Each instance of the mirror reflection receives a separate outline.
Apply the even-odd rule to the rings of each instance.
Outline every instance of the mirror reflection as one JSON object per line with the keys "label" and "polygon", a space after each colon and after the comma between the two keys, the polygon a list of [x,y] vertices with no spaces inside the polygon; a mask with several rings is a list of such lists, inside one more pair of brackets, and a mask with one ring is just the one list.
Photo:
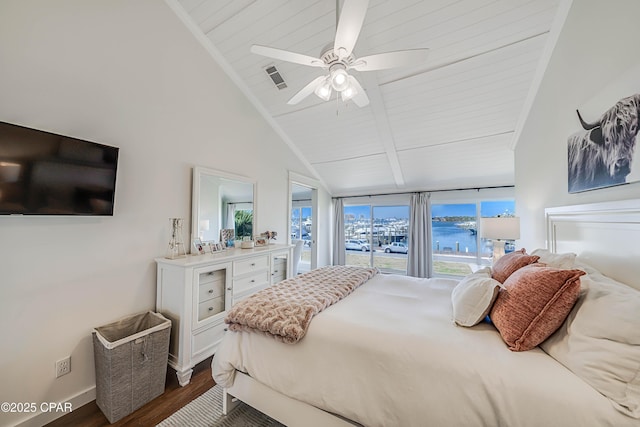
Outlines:
{"label": "mirror reflection", "polygon": [[192,239],[198,238],[203,242],[221,242],[221,229],[234,230],[235,240],[241,240],[245,237],[253,238],[253,221],[255,213],[255,182],[251,179],[211,169],[200,167],[195,167],[193,173]]}

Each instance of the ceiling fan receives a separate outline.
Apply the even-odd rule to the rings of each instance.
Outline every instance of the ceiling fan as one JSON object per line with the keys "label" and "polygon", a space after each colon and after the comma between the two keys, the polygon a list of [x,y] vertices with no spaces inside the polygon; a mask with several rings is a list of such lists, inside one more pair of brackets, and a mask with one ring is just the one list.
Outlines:
{"label": "ceiling fan", "polygon": [[364,71],[373,71],[418,64],[426,60],[428,48],[396,51],[377,54],[356,58],[353,53],[353,49],[359,36],[368,7],[369,0],[346,0],[339,15],[339,0],[336,0],[336,29],[335,40],[323,49],[319,58],[271,47],[256,45],[251,46],[251,52],[264,56],[285,61],[313,67],[319,67],[329,71],[328,75],[317,77],[299,91],[287,103],[294,105],[313,93],[325,101],[330,100],[333,90],[340,94],[343,101],[351,100],[361,108],[369,104],[369,99],[361,85],[353,75],[349,74],[349,70]]}

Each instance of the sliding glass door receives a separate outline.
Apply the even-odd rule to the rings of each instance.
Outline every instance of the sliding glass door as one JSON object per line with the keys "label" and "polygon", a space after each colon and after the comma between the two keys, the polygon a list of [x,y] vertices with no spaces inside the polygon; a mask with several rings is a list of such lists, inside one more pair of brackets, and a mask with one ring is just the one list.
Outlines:
{"label": "sliding glass door", "polygon": [[373,211],[372,238],[374,250],[372,251],[373,265],[383,271],[393,273],[402,274],[406,274],[407,270],[408,236],[409,212],[409,206],[373,206]]}
{"label": "sliding glass door", "polygon": [[346,265],[376,267],[385,272],[406,274],[407,268],[407,249],[409,210],[408,205],[395,205],[391,206],[375,205],[352,205],[344,207],[344,218]]}

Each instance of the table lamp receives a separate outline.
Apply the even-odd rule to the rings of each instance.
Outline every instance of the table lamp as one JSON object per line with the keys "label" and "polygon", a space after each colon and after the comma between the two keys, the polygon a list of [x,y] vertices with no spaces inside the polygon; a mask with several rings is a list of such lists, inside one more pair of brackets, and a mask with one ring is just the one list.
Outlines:
{"label": "table lamp", "polygon": [[480,230],[482,238],[493,240],[493,262],[496,261],[505,254],[505,240],[515,240],[520,238],[520,222],[518,217],[491,217],[489,218],[481,218],[480,223]]}

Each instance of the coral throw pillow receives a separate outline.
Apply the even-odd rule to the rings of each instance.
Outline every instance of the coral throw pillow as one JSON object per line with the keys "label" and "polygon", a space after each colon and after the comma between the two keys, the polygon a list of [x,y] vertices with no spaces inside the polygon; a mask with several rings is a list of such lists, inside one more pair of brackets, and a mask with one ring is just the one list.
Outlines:
{"label": "coral throw pillow", "polygon": [[580,276],[586,274],[581,270],[569,270],[546,267],[536,267],[532,266],[518,269],[504,282],[504,290],[500,291],[489,316],[511,351],[524,351],[532,349],[541,343],[560,327],[572,309],[580,294]]}
{"label": "coral throw pillow", "polygon": [[503,256],[496,261],[492,267],[492,278],[502,283],[514,272],[523,267],[529,265],[538,261],[539,256],[535,255],[528,255],[524,248]]}

